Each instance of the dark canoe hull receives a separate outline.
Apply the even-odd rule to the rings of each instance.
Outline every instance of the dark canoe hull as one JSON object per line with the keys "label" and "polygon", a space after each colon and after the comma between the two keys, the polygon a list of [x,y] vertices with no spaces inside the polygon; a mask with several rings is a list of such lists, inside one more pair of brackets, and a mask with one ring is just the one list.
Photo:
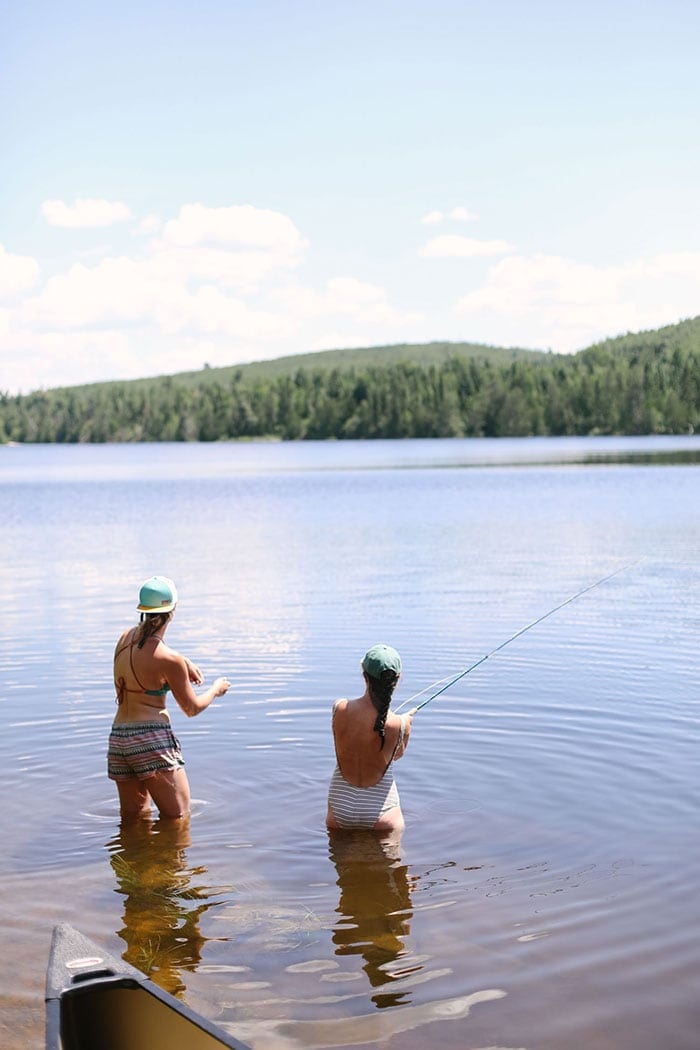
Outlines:
{"label": "dark canoe hull", "polygon": [[54,928],[47,974],[46,993],[46,1050],[214,1050],[222,1047],[245,1050],[249,1048],[186,1006],[127,963],[105,952],[69,925],[62,924]]}

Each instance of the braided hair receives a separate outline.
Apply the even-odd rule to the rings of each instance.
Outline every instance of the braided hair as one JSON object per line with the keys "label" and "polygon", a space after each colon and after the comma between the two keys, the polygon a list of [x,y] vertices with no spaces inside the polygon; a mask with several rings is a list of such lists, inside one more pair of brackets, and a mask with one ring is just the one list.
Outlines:
{"label": "braided hair", "polygon": [[159,612],[155,613],[142,613],[139,626],[136,628],[135,639],[138,649],[142,648],[147,639],[153,635],[167,624],[172,617],[172,612]]}
{"label": "braided hair", "polygon": [[373,729],[380,735],[380,752],[383,748],[385,741],[385,724],[388,713],[392,695],[400,676],[390,669],[386,669],[381,672],[379,677],[373,677],[365,672],[369,695],[377,714]]}

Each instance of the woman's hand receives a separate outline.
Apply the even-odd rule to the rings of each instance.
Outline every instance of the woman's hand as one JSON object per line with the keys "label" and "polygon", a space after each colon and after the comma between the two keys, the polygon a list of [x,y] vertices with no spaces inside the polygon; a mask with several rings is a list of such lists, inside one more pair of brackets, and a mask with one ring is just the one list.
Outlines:
{"label": "woman's hand", "polygon": [[230,687],[230,683],[226,677],[219,677],[203,692],[198,695],[193,688],[193,684],[202,685],[203,677],[199,669],[186,658],[176,653],[171,656],[170,665],[164,672],[166,679],[169,683],[176,701],[187,717],[196,717],[210,705],[214,699],[226,693]]}
{"label": "woman's hand", "polygon": [[185,661],[187,669],[189,681],[196,685],[201,685],[203,681],[203,677],[198,667],[195,666],[189,659],[185,657]]}

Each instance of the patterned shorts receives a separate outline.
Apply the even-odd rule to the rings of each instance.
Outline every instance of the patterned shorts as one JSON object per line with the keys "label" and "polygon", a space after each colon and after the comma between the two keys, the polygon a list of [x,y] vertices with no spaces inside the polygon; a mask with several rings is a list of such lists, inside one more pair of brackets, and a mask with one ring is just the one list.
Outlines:
{"label": "patterned shorts", "polygon": [[109,739],[107,761],[109,778],[118,781],[134,779],[143,780],[161,771],[168,770],[173,771],[184,767],[184,760],[179,743],[170,726],[161,722],[118,723],[112,727]]}

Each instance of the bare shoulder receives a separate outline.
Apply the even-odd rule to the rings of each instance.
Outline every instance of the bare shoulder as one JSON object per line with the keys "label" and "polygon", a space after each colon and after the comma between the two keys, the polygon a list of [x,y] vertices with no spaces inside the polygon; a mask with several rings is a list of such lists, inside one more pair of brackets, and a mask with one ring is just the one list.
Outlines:
{"label": "bare shoulder", "polygon": [[118,640],[115,646],[115,654],[126,644],[132,633],[134,629],[132,628],[128,628],[123,631]]}
{"label": "bare shoulder", "polygon": [[186,661],[184,656],[178,652],[168,647],[165,643],[161,643],[158,647],[155,655],[157,660],[172,667],[173,666],[186,671]]}

